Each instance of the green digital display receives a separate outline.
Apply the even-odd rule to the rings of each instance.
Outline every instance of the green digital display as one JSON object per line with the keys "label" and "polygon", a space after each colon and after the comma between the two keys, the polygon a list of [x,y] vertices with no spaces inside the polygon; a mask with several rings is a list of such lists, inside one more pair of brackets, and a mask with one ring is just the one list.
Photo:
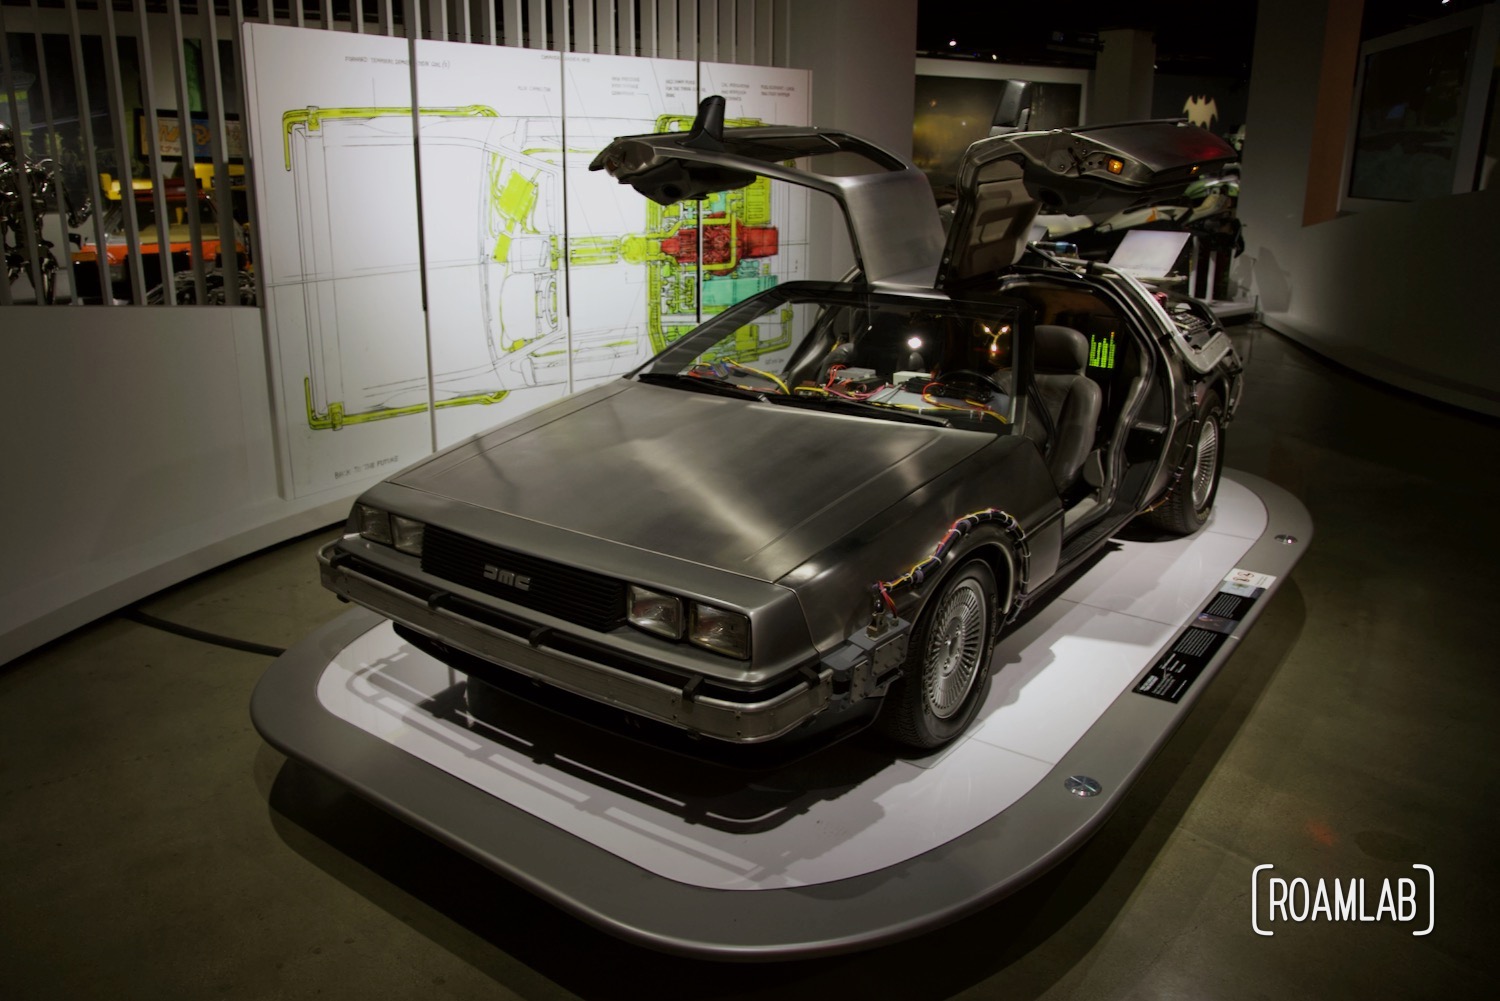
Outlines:
{"label": "green digital display", "polygon": [[1096,335],[1090,334],[1090,345],[1089,366],[1094,368],[1113,369],[1115,362],[1115,337],[1114,332],[1110,332],[1105,338],[1101,338]]}

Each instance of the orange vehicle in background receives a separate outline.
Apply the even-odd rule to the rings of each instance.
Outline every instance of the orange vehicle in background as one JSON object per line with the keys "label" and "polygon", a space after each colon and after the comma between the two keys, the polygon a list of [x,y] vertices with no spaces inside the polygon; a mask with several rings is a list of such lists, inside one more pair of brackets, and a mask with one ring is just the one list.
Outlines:
{"label": "orange vehicle in background", "polygon": [[[163,194],[169,218],[166,229],[176,303],[195,303],[194,251],[185,183],[179,178],[166,179]],[[150,179],[134,179],[131,183],[147,303],[161,302],[165,297],[161,259],[161,233],[154,190]],[[127,259],[129,250],[120,181],[106,174],[102,176],[106,204],[103,221],[106,232],[104,254],[109,270],[113,298],[131,302],[133,298]],[[207,302],[225,302],[219,210],[209,192],[200,186],[196,191],[201,253],[206,272]],[[100,300],[97,239],[87,226],[72,255],[78,297]],[[248,246],[243,228],[236,221],[232,228],[235,244],[230,260],[240,262],[232,300],[241,304],[255,304],[254,283],[245,263]]]}

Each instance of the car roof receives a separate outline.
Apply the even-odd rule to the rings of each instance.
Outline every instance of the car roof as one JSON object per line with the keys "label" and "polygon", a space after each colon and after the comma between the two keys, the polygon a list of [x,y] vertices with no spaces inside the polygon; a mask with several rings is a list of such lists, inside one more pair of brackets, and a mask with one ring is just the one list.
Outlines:
{"label": "car roof", "polygon": [[944,286],[988,276],[1015,263],[1024,251],[1032,223],[1041,209],[1073,215],[1111,214],[1181,197],[1188,186],[1239,157],[1231,145],[1207,130],[1176,120],[1154,120],[1079,128],[1011,133],[978,140],[966,150],[957,173],[958,198],[937,282]]}

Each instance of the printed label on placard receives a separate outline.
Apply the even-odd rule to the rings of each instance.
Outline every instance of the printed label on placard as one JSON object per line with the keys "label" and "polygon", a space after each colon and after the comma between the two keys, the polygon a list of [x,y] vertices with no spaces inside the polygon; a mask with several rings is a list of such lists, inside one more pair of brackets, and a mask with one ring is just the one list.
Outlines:
{"label": "printed label on placard", "polygon": [[1133,690],[1137,693],[1176,703],[1181,699],[1227,638],[1224,633],[1201,628],[1196,625],[1187,629],[1169,651],[1158,660]]}
{"label": "printed label on placard", "polygon": [[1160,658],[1133,689],[1136,693],[1177,703],[1253,606],[1277,578],[1273,575],[1237,568],[1226,576],[1214,596],[1169,651]]}
{"label": "printed label on placard", "polygon": [[1221,592],[1252,597],[1257,597],[1277,579],[1275,575],[1266,574],[1237,568],[1226,576],[1220,589]]}

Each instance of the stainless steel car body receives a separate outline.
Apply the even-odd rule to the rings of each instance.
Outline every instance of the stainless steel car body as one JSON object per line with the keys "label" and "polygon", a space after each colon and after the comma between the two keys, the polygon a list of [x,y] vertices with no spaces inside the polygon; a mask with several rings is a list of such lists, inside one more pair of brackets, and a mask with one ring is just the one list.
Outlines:
{"label": "stainless steel car body", "polygon": [[[721,129],[710,111],[692,132],[621,138],[594,162],[659,201],[702,196],[764,173],[827,191],[844,205],[867,283],[797,283],[774,289],[721,314],[625,379],[567,398],[438,453],[368,490],[354,508],[346,535],[320,553],[323,584],[448,649],[567,692],[697,734],[734,743],[760,743],[853,709],[871,709],[900,676],[910,630],[951,569],[974,560],[986,562],[998,587],[996,612],[1008,619],[1107,540],[1120,525],[1170,492],[1183,472],[1211,393],[1231,411],[1238,397],[1238,362],[1220,329],[1191,302],[1192,317],[1167,309],[1154,291],[1111,269],[1042,258],[1017,267],[1037,195],[1124,203],[1159,196],[1193,171],[1183,149],[1214,163],[1219,150],[1197,133],[1178,137],[1155,122],[1133,141],[1129,133],[1012,134],[975,143],[964,168],[971,183],[944,248],[924,177],[904,161],[845,134],[812,129]],[[693,383],[680,363],[764,306],[867,302],[934,311],[1015,328],[1009,424],[946,425],[916,416],[788,406],[797,393]],[[1046,460],[1057,432],[1032,376],[1030,316],[1070,315],[1057,304],[1120,324],[1108,342],[1128,363],[1104,377],[1112,392],[1084,480],[1061,491]],[[645,632],[626,623],[625,597],[631,585],[745,616],[750,648],[742,659]],[[877,604],[878,584],[927,559],[947,529],[968,514],[989,510],[1009,519],[969,523],[932,572]],[[426,527],[421,557],[361,536],[365,508]],[[821,152],[860,155],[877,169],[853,180],[790,168],[781,161]],[[815,325],[799,349],[810,357],[840,342]],[[803,382],[803,403],[827,391]]]}

